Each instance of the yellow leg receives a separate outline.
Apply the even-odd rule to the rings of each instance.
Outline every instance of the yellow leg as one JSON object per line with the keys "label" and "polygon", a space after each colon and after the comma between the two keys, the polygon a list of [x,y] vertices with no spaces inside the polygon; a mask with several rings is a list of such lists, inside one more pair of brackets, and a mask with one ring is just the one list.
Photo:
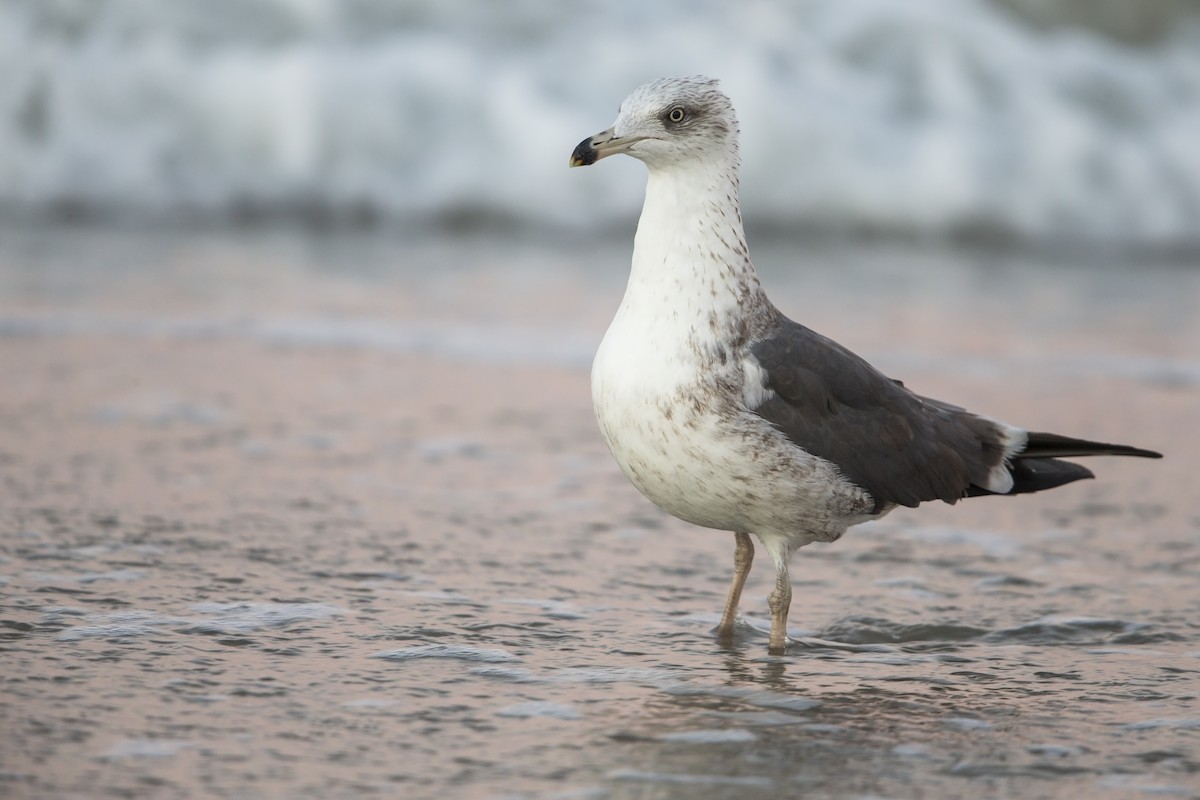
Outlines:
{"label": "yellow leg", "polygon": [[778,566],[777,571],[776,587],[767,598],[772,617],[772,622],[768,650],[770,655],[782,655],[786,653],[787,631],[787,621],[792,595],[789,574],[785,563]]}
{"label": "yellow leg", "polygon": [[754,554],[753,544],[748,533],[736,532],[734,561],[735,571],[720,623],[717,629],[718,634],[723,637],[730,637],[733,633],[739,602],[743,587],[752,565]]}

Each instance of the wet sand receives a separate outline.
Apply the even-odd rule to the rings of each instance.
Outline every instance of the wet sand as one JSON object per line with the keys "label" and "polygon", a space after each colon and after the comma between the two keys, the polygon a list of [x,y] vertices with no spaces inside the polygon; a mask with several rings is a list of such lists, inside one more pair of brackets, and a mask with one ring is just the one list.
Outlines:
{"label": "wet sand", "polygon": [[1167,461],[1094,460],[1098,479],[1040,495],[902,510],[794,557],[793,646],[785,658],[766,656],[768,566],[758,563],[741,603],[747,621],[731,649],[711,636],[732,568],[732,537],[673,521],[639,497],[606,454],[591,416],[586,366],[623,289],[629,245],[554,246],[480,240],[410,243],[384,237],[142,235],[52,230],[6,234],[0,249],[0,627],[5,665],[0,691],[0,794],[15,797],[852,797],[1200,797],[1200,515],[1194,507],[1200,462],[1200,272],[1182,265],[1042,263],[1027,257],[927,251],[761,248],[755,257],[778,306],[840,340],[919,391],[1031,427],[1161,449]]}

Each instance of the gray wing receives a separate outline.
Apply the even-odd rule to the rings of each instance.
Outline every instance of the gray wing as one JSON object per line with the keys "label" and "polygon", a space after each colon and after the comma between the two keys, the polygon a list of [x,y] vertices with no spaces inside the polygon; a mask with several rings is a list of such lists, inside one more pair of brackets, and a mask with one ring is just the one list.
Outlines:
{"label": "gray wing", "polygon": [[779,428],[797,446],[838,466],[845,477],[868,492],[874,500],[876,513],[893,504],[913,507],[924,501],[937,499],[952,503],[966,496],[972,486],[985,486],[989,471],[1004,460],[1004,437],[997,425],[954,406],[918,396],[836,342],[782,317],[776,330],[750,347],[773,393],[753,411]]}

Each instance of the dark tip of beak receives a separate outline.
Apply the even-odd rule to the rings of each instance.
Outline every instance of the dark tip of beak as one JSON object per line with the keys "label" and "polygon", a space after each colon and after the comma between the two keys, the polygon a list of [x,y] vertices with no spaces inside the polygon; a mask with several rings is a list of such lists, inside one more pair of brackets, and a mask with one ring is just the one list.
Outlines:
{"label": "dark tip of beak", "polygon": [[592,144],[592,136],[580,142],[573,152],[569,163],[571,167],[583,166],[587,166],[595,163],[597,159],[597,153]]}

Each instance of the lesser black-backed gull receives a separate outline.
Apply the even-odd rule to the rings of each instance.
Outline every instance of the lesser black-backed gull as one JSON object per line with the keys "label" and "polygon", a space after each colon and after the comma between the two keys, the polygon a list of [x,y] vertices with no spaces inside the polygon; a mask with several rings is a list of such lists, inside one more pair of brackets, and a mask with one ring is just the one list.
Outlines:
{"label": "lesser black-backed gull", "polygon": [[671,514],[696,525],[735,532],[735,574],[717,631],[728,638],[734,629],[739,598],[755,552],[749,534],[757,537],[775,562],[776,584],[768,599],[772,618],[768,652],[784,653],[791,588],[787,563],[794,550],[813,541],[835,541],[852,525],[878,518],[895,508],[937,499],[952,504],[965,497],[1029,493],[1092,477],[1090,470],[1060,458],[1097,455],[1161,457],[1153,451],[1024,430],[909,391],[839,344],[785,317],[767,298],[747,252],[739,204],[738,124],[730,102],[712,79],[693,77],[660,79],[639,87],[623,102],[614,126],[581,142],[571,155],[571,166],[587,165],[621,152],[645,162],[649,174],[626,293],[596,355],[591,376],[594,408],[602,434],[623,472],[646,497]]}

